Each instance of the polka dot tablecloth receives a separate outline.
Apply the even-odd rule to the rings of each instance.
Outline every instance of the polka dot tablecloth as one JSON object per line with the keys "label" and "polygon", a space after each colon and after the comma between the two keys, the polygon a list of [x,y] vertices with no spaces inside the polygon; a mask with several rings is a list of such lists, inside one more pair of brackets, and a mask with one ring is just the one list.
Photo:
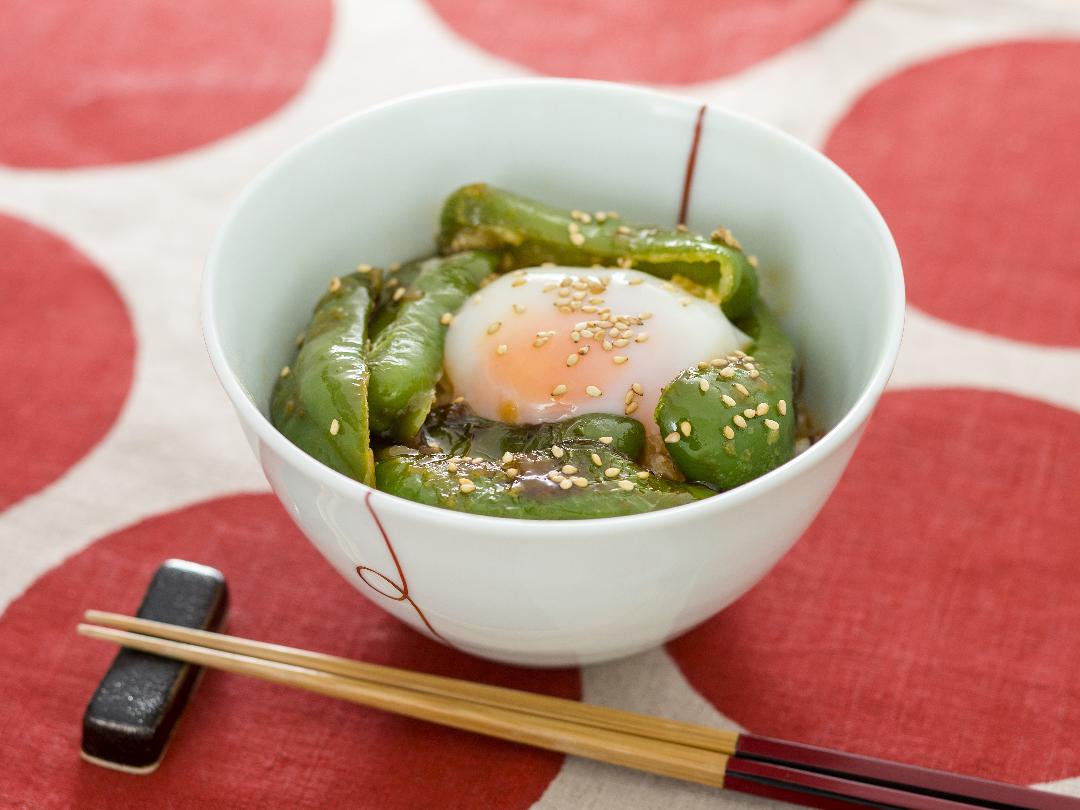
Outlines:
{"label": "polka dot tablecloth", "polygon": [[[78,759],[81,711],[114,650],[74,636],[73,626],[86,607],[133,610],[154,567],[173,555],[225,570],[233,589],[232,632],[403,666],[821,744],[1080,795],[1080,230],[1080,10],[1069,0],[934,3],[920,0],[692,0],[434,0],[356,1],[5,0],[0,38],[0,499],[0,808],[287,807],[700,808],[763,802],[441,729],[222,673],[207,673],[159,771],[138,778],[96,768]],[[229,202],[260,167],[310,132],[350,112],[404,93],[462,81],[540,74],[654,83],[762,118],[825,151],[869,192],[894,230],[905,264],[909,294],[905,342],[894,377],[834,498],[796,547],[765,580],[731,608],[660,650],[582,670],[533,671],[485,663],[422,638],[374,607],[318,558],[269,493],[204,357],[195,304],[202,259]]]}

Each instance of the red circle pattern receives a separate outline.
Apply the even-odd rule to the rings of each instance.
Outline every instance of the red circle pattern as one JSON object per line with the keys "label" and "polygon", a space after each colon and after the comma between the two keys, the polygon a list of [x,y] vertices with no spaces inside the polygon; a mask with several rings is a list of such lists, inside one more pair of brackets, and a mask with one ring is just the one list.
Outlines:
{"label": "red circle pattern", "polygon": [[3,416],[3,451],[0,455],[0,510],[54,481],[90,450],[111,427],[131,387],[136,342],[125,305],[111,284],[92,262],[64,241],[27,223],[0,214],[0,363],[8,382],[0,388],[0,412]]}
{"label": "red circle pattern", "polygon": [[1075,144],[1080,127],[1080,41],[1006,43],[965,51],[912,67],[874,86],[851,109],[828,139],[826,152],[852,175],[876,202],[895,235],[904,261],[910,299],[928,312],[968,327],[1040,344],[1080,346],[1080,153]]}
{"label": "red circle pattern", "polygon": [[217,499],[147,520],[103,539],[41,578],[0,617],[0,649],[19,653],[0,658],[0,690],[6,706],[0,720],[0,762],[4,762],[3,793],[20,806],[39,808],[110,808],[121,793],[126,806],[157,806],[166,796],[189,807],[234,808],[239,796],[243,806],[305,808],[372,806],[387,808],[527,807],[537,800],[562,765],[560,756],[402,718],[230,674],[208,671],[188,706],[161,767],[151,776],[135,777],[89,765],[78,758],[81,715],[93,689],[115,652],[113,647],[73,635],[83,610],[93,607],[133,612],[154,569],[167,557],[181,557],[220,568],[230,583],[229,632],[381,663],[575,698],[581,693],[577,671],[528,670],[489,663],[435,643],[410,630],[366,600],[322,560],[270,495],[243,495]]}
{"label": "red circle pattern", "polygon": [[684,84],[709,80],[739,71],[813,35],[846,13],[855,0],[689,0],[676,4],[660,0],[429,0],[429,4],[454,31],[492,54],[544,74],[621,81]]}
{"label": "red circle pattern", "polygon": [[777,568],[751,592],[719,616],[669,644],[668,649],[693,686],[721,711],[753,732],[1019,783],[1050,781],[1075,775],[1080,756],[1080,638],[1080,604],[1075,595],[1080,573],[1080,518],[1075,501],[1080,488],[1080,415],[1004,394],[959,390],[919,391],[886,394],[848,471],[818,520]]}
{"label": "red circle pattern", "polygon": [[21,167],[67,168],[155,158],[200,146],[249,126],[271,114],[296,94],[325,49],[333,19],[329,0],[232,0],[226,3],[210,0],[14,0],[4,5],[5,24],[0,27],[0,162]]}

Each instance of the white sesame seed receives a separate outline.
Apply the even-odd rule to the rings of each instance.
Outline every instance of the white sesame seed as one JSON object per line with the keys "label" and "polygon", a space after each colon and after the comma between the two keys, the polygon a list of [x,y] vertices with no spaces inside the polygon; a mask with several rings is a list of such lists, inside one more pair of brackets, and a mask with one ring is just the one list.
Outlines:
{"label": "white sesame seed", "polygon": [[578,353],[574,353],[567,356],[566,361],[566,366],[571,367],[577,364],[579,357]]}
{"label": "white sesame seed", "polygon": [[733,418],[733,422],[740,428],[747,428],[747,423],[741,414],[736,414]]}
{"label": "white sesame seed", "polygon": [[770,419],[765,419],[764,422],[765,426],[770,430],[779,430],[780,425],[776,420]]}
{"label": "white sesame seed", "polygon": [[591,397],[598,397],[602,396],[602,391],[597,386],[593,385],[588,385],[585,390],[587,395]]}
{"label": "white sesame seed", "polygon": [[510,451],[506,451],[502,456],[502,461],[505,463],[513,462],[514,456]]}
{"label": "white sesame seed", "polygon": [[551,396],[556,397],[565,394],[567,390],[567,386],[564,384],[558,384],[553,388],[551,392]]}
{"label": "white sesame seed", "polygon": [[702,377],[699,382],[699,387],[702,392],[707,392],[710,388],[710,384],[708,380]]}
{"label": "white sesame seed", "polygon": [[370,273],[374,267],[368,264],[360,264],[356,266],[356,271],[360,273]]}
{"label": "white sesame seed", "polygon": [[744,396],[749,396],[749,392],[743,384],[739,383],[734,383],[733,387],[741,394]]}
{"label": "white sesame seed", "polygon": [[680,429],[681,433],[685,436],[690,436],[692,429],[692,424],[688,421],[682,421],[680,424]]}
{"label": "white sesame seed", "polygon": [[756,409],[756,413],[758,416],[762,416],[768,413],[770,409],[768,403],[763,402],[758,405]]}
{"label": "white sesame seed", "polygon": [[609,340],[605,339],[602,343],[602,348],[606,351],[611,351],[613,347],[613,343]]}
{"label": "white sesame seed", "polygon": [[577,349],[577,353],[582,356],[587,355],[591,347],[587,345]]}
{"label": "white sesame seed", "polygon": [[565,451],[561,446],[557,445],[553,445],[551,449],[552,454],[556,458],[563,458]]}
{"label": "white sesame seed", "polygon": [[598,438],[599,442],[606,445],[610,445],[613,441],[613,437],[609,436],[602,436]]}
{"label": "white sesame seed", "polygon": [[756,409],[748,408],[749,409],[744,409],[743,414],[744,418],[750,419],[754,418],[757,414]]}
{"label": "white sesame seed", "polygon": [[735,399],[729,395],[723,394],[721,397],[722,402],[729,407],[733,407],[737,404]]}
{"label": "white sesame seed", "polygon": [[735,376],[735,368],[731,366],[726,367],[721,369],[719,373],[720,377],[729,379]]}
{"label": "white sesame seed", "polygon": [[450,325],[453,320],[453,313],[447,312],[442,315],[440,319],[440,323],[444,325]]}
{"label": "white sesame seed", "polygon": [[639,277],[635,277],[628,280],[628,285],[633,286],[639,285],[644,283],[644,278]]}
{"label": "white sesame seed", "polygon": [[735,434],[733,429],[729,426],[724,426],[723,431],[724,436],[729,440],[734,438]]}
{"label": "white sesame seed", "polygon": [[616,355],[612,357],[612,359],[614,364],[619,365],[626,363],[628,360],[627,356],[620,355]]}
{"label": "white sesame seed", "polygon": [[624,414],[629,416],[635,412],[638,408],[638,403],[635,401],[626,405],[624,409]]}
{"label": "white sesame seed", "polygon": [[456,473],[458,470],[458,463],[450,462],[447,467],[448,471],[451,473]]}
{"label": "white sesame seed", "polygon": [[329,428],[329,431],[332,436],[336,436],[338,434],[340,427],[339,421],[336,418],[331,421]]}
{"label": "white sesame seed", "polygon": [[616,228],[618,233],[624,235],[628,235],[631,233],[631,229],[625,225],[620,225]]}
{"label": "white sesame seed", "polygon": [[459,479],[459,486],[460,492],[467,494],[472,493],[475,489],[475,484],[470,480],[466,478]]}
{"label": "white sesame seed", "polygon": [[342,285],[341,281],[339,277],[335,276],[331,280],[329,284],[329,291],[333,293],[339,291]]}
{"label": "white sesame seed", "polygon": [[614,467],[610,467],[606,469],[605,468],[604,473],[605,477],[609,478],[613,478],[618,477],[620,472],[619,468]]}
{"label": "white sesame seed", "polygon": [[755,379],[759,377],[760,373],[757,369],[753,369],[749,371],[749,375],[751,379]]}
{"label": "white sesame seed", "polygon": [[290,366],[286,365],[281,370],[279,375],[282,379],[288,377],[291,372]]}
{"label": "white sesame seed", "polygon": [[572,244],[579,247],[584,244],[585,240],[585,236],[579,232],[575,232],[570,234],[569,239]]}
{"label": "white sesame seed", "polygon": [[634,489],[634,484],[630,481],[626,480],[622,480],[618,482],[619,488],[625,491],[629,491]]}
{"label": "white sesame seed", "polygon": [[519,473],[519,469],[512,467],[507,467],[504,471],[508,477],[512,478],[516,477]]}
{"label": "white sesame seed", "polygon": [[523,286],[527,284],[528,280],[524,278],[518,278],[512,282],[511,286],[515,288]]}
{"label": "white sesame seed", "polygon": [[756,256],[751,254],[746,257],[748,262],[752,267],[757,268],[759,263]]}
{"label": "white sesame seed", "polygon": [[787,404],[785,400],[782,399],[778,401],[777,406],[778,411],[782,416],[786,416],[787,412]]}
{"label": "white sesame seed", "polygon": [[573,485],[573,481],[568,478],[563,478],[559,483],[560,488],[564,490],[570,489]]}
{"label": "white sesame seed", "polygon": [[644,480],[649,478],[650,474],[647,470],[641,470],[636,474],[638,479]]}
{"label": "white sesame seed", "polygon": [[513,303],[512,308],[515,314],[522,314],[526,311],[526,307],[522,304],[518,303]]}
{"label": "white sesame seed", "polygon": [[631,385],[631,390],[636,394],[640,396],[644,395],[644,389],[641,383],[636,382]]}
{"label": "white sesame seed", "polygon": [[664,442],[669,444],[673,444],[679,442],[680,438],[680,434],[675,430],[664,437]]}
{"label": "white sesame seed", "polygon": [[400,287],[396,289],[392,297],[392,301],[396,302],[400,301],[405,295],[406,291],[404,287]]}
{"label": "white sesame seed", "polygon": [[602,461],[600,456],[596,453],[592,453],[590,456],[592,463],[597,466],[602,466]]}
{"label": "white sesame seed", "polygon": [[488,326],[486,331],[488,335],[492,335],[496,333],[501,327],[501,322],[497,321],[492,323]]}
{"label": "white sesame seed", "polygon": [[506,354],[508,350],[507,344],[499,344],[496,349],[496,354],[501,356]]}
{"label": "white sesame seed", "polygon": [[561,467],[561,472],[566,475],[571,476],[578,472],[578,468],[572,465],[568,464]]}
{"label": "white sesame seed", "polygon": [[588,479],[581,477],[575,477],[571,479],[574,485],[578,487],[583,488],[588,485]]}

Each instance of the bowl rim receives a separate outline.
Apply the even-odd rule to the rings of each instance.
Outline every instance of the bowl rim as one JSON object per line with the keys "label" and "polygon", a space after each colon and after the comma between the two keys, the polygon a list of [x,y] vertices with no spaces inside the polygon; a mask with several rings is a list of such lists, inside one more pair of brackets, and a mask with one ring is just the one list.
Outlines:
{"label": "bowl rim", "polygon": [[218,379],[242,422],[286,462],[343,497],[360,503],[369,493],[382,493],[381,505],[405,513],[419,510],[418,516],[462,528],[482,526],[521,531],[554,527],[590,529],[617,522],[620,528],[676,522],[709,510],[733,509],[815,469],[856,434],[868,418],[885,388],[899,354],[905,315],[905,285],[899,253],[889,228],[874,203],[850,176],[817,149],[768,123],[721,106],[706,104],[711,117],[720,116],[757,131],[759,136],[776,140],[835,175],[861,205],[867,219],[886,250],[886,279],[882,290],[887,298],[884,346],[854,403],[825,435],[801,454],[746,484],[701,500],[661,510],[621,516],[567,520],[518,518],[478,515],[414,502],[368,486],[326,466],[289,441],[256,406],[226,359],[216,320],[215,291],[223,265],[222,255],[231,224],[280,169],[320,145],[322,141],[364,119],[440,97],[539,88],[560,92],[614,94],[684,105],[692,118],[704,102],[685,95],[615,82],[567,78],[531,77],[466,82],[399,96],[357,111],[318,129],[275,158],[245,185],[219,224],[205,262],[200,291],[200,315],[205,346]]}

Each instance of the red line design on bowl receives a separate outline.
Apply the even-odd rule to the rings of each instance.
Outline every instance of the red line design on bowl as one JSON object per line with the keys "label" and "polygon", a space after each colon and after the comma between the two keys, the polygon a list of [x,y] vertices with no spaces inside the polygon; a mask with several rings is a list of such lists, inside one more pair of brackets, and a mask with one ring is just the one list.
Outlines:
{"label": "red line design on bowl", "polygon": [[[378,594],[394,601],[408,603],[431,633],[449,646],[454,646],[433,627],[418,604],[411,597],[406,577],[394,548],[384,526],[372,505],[372,492],[365,493],[365,504],[380,533],[392,559],[398,575],[398,581],[396,582],[384,574],[368,566],[358,565],[354,568],[361,580]],[[377,585],[379,580],[394,592],[385,591]],[[379,579],[374,581],[368,578],[369,574]]]}
{"label": "red line design on bowl", "polygon": [[687,161],[681,200],[677,222],[684,225],[686,221],[700,140],[707,105],[703,104],[699,108],[696,118],[691,145]]}

